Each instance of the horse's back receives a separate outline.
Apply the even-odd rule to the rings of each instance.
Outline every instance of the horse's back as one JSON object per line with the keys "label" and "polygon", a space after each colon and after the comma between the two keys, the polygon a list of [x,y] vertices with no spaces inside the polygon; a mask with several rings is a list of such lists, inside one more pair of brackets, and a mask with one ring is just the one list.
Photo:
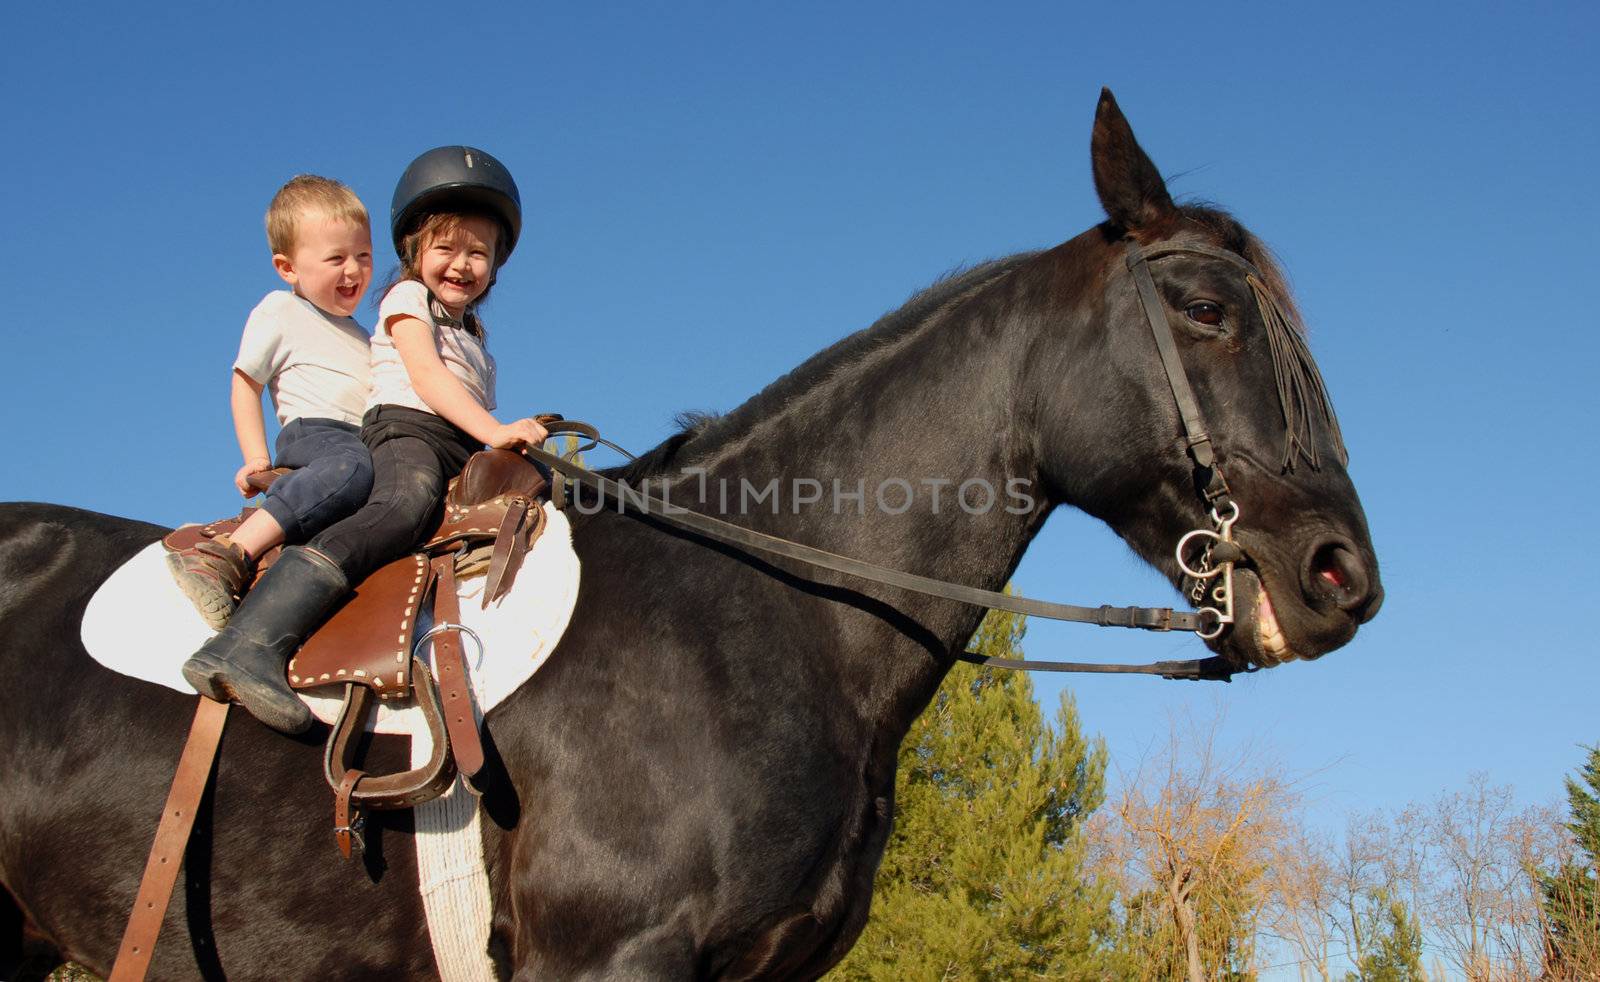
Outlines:
{"label": "horse's back", "polygon": [[[61,506],[0,503],[0,888],[16,897],[29,920],[69,958],[108,970],[195,704],[194,697],[120,675],[91,660],[80,639],[80,622],[89,599],[112,572],[165,531],[156,525]],[[331,833],[317,737],[286,738],[236,711],[227,725],[214,783],[186,858],[188,887],[177,889],[152,971],[154,977],[368,977],[426,971],[432,960],[420,923],[407,819],[376,816],[373,822],[399,834],[373,837],[380,852],[368,864],[340,861]],[[373,933],[349,937],[353,905]],[[275,939],[299,937],[305,945],[282,948]],[[11,942],[0,936],[0,968]],[[386,758],[405,748],[384,744]]]}
{"label": "horse's back", "polygon": [[0,631],[9,649],[11,640],[28,630],[36,618],[58,623],[62,617],[80,613],[95,589],[121,563],[167,530],[160,526],[65,506],[40,503],[0,503]]}
{"label": "horse's back", "polygon": [[19,765],[10,756],[59,733],[88,702],[111,697],[105,690],[119,678],[93,662],[84,650],[79,633],[85,608],[96,590],[118,566],[165,531],[160,526],[58,505],[31,503],[0,503],[0,690],[6,703],[0,722],[0,783]]}

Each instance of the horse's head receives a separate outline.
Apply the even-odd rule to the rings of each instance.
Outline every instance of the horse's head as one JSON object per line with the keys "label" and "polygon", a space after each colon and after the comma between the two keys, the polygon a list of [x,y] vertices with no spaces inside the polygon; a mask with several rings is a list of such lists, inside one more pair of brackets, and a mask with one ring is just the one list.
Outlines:
{"label": "horse's head", "polygon": [[[1347,642],[1381,604],[1382,590],[1363,510],[1348,475],[1340,433],[1277,266],[1265,248],[1239,223],[1216,209],[1176,205],[1109,92],[1102,93],[1092,140],[1094,179],[1109,221],[1049,254],[1054,285],[1085,297],[1071,349],[1033,362],[1039,376],[1054,379],[1036,399],[1046,418],[1043,477],[1056,496],[1098,516],[1188,594],[1199,595],[1173,551],[1189,529],[1214,530],[1238,508],[1232,532],[1243,554],[1232,575],[1236,623],[1208,644],[1238,664],[1274,665],[1296,658],[1315,658]],[[1170,329],[1170,360],[1161,355],[1157,317]],[[1191,568],[1202,567],[1203,535],[1185,557]],[[1186,389],[1193,392],[1192,410],[1181,411]]]}

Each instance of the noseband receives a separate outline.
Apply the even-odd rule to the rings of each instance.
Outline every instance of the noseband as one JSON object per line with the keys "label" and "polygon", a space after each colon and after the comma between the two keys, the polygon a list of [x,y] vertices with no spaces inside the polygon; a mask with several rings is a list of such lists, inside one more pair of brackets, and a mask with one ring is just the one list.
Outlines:
{"label": "noseband", "polygon": [[[1126,259],[1181,417],[1187,446],[1212,527],[1186,532],[1175,549],[1178,564],[1193,585],[1187,594],[1197,609],[1191,612],[1162,608],[1069,605],[994,592],[902,572],[747,529],[686,508],[587,469],[575,461],[576,455],[601,443],[633,458],[586,423],[557,419],[547,426],[550,435],[575,434],[590,441],[559,456],[534,447],[525,448],[526,455],[551,469],[555,504],[565,507],[570,485],[587,488],[601,497],[683,529],[737,548],[784,558],[889,586],[967,604],[1057,620],[1160,631],[1190,631],[1207,640],[1217,638],[1235,623],[1233,569],[1246,556],[1232,536],[1241,512],[1230,492],[1177,349],[1176,341],[1148,265],[1169,255],[1194,254],[1223,260],[1245,271],[1262,298],[1261,275],[1254,265],[1232,253],[1198,244],[1143,250],[1129,239]],[[971,651],[960,654],[961,660],[1003,668],[1098,673],[1150,674],[1175,679],[1227,681],[1239,671],[1223,656],[1137,665],[1010,660],[983,656]]]}

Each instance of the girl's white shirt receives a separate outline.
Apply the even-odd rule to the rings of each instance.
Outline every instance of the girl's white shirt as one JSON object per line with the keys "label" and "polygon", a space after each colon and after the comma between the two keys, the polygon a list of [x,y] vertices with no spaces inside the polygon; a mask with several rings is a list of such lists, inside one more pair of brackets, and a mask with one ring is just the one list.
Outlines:
{"label": "girl's white shirt", "polygon": [[419,280],[404,280],[389,290],[380,304],[378,323],[371,340],[371,391],[367,408],[383,405],[399,405],[427,412],[433,412],[415,391],[388,329],[389,322],[396,316],[411,316],[429,326],[441,361],[485,410],[495,410],[495,362],[483,343],[443,309]]}

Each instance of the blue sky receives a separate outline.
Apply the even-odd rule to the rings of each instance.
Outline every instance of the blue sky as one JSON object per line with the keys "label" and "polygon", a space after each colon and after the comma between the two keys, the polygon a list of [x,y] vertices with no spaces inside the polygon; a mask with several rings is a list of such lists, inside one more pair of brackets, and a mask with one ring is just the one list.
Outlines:
{"label": "blue sky", "polygon": [[[864,326],[951,267],[1066,239],[1101,219],[1088,172],[1088,133],[1099,86],[1110,85],[1175,194],[1223,203],[1275,247],[1289,270],[1344,426],[1389,593],[1383,613],[1344,651],[1239,681],[1225,690],[1137,679],[1074,680],[1085,723],[1128,761],[1161,736],[1169,711],[1222,701],[1230,737],[1263,745],[1312,780],[1320,816],[1429,798],[1481,769],[1531,801],[1552,798],[1599,733],[1594,601],[1596,441],[1593,166],[1600,156],[1594,5],[1467,3],[1444,10],[1417,5],[1079,4],[534,5],[503,13],[467,5],[216,6],[67,14],[33,4],[8,13],[0,184],[7,385],[0,387],[0,498],[51,500],[172,524],[233,511],[236,456],[227,410],[227,374],[246,312],[275,285],[259,221],[272,190],[297,171],[346,180],[381,217],[400,169],[423,148],[461,141],[490,149],[517,174],[529,215],[523,240],[488,310],[504,405],[588,418],[634,449],[654,445],[682,409],[727,410],[831,340]],[[1015,578],[1021,593],[1076,602],[1169,602],[1170,592],[1100,527],[1065,513],[1052,519]],[[1199,655],[1194,640],[1033,623],[1026,648],[1033,657],[1146,660]],[[1039,676],[1038,691],[1052,703],[1061,682]]]}

